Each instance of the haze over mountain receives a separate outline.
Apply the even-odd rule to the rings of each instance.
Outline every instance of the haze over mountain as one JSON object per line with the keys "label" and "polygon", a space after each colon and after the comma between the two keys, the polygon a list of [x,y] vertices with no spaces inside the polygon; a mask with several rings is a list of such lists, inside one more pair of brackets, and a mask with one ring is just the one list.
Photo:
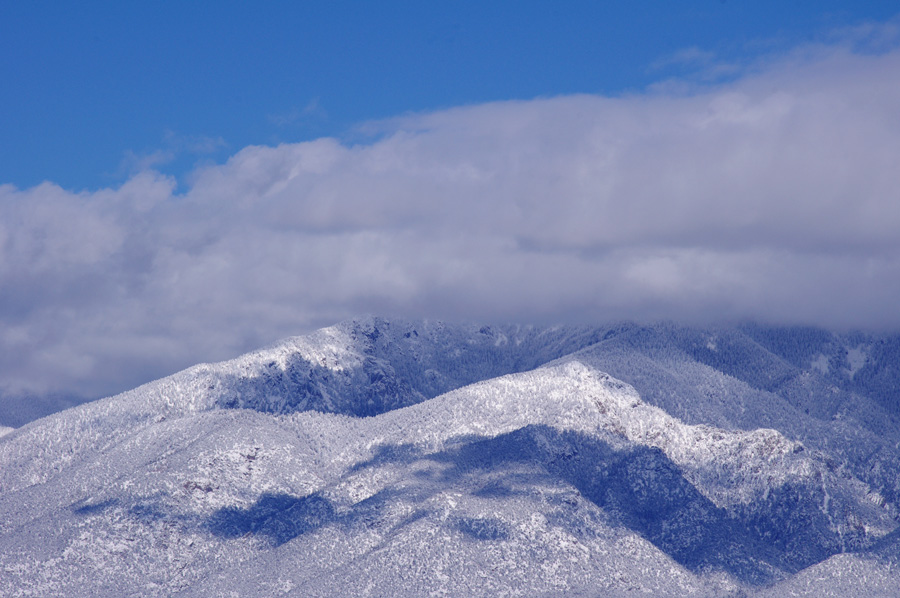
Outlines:
{"label": "haze over mountain", "polygon": [[897,337],[751,325],[710,328],[622,323],[595,327],[462,326],[430,321],[363,318],[283,341],[227,362],[200,365],[117,396],[65,410],[0,436],[0,594],[5,596],[90,595],[390,596],[621,595],[721,596],[725,595],[896,596],[900,553],[900,416]]}

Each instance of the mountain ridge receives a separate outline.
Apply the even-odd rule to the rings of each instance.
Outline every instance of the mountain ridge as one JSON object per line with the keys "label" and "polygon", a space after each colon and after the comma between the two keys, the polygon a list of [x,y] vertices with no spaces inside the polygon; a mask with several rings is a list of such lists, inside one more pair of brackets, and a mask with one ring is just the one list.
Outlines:
{"label": "mountain ridge", "polygon": [[[812,567],[839,573],[843,566],[872,572],[873,588],[889,579],[897,548],[897,501],[886,481],[897,461],[888,430],[882,434],[849,416],[826,421],[798,410],[795,394],[760,389],[694,358],[685,350],[705,340],[723,352],[738,341],[712,341],[693,330],[666,325],[552,328],[472,326],[365,318],[285,341],[221,364],[203,364],[128,392],[39,420],[0,438],[0,572],[0,594],[26,596],[70,586],[76,596],[98,586],[108,595],[206,595],[238,590],[243,595],[342,595],[350,588],[376,595],[419,595],[433,591],[457,595],[540,594],[627,595],[649,589],[661,595],[739,595],[801,583],[794,577]],[[107,569],[125,570],[142,589],[124,588]],[[221,562],[260,563],[260,571],[222,569]],[[829,434],[854,433],[843,445]],[[849,449],[861,442],[867,461]],[[849,588],[858,593],[869,587],[864,580]],[[278,564],[287,562],[298,571],[288,574]],[[180,562],[174,573],[163,564]]]}

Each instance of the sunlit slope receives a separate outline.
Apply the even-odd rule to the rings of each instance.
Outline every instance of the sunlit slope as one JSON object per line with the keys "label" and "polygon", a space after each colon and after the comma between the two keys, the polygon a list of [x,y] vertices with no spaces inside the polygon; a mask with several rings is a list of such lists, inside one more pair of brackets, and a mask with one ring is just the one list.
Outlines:
{"label": "sunlit slope", "polygon": [[[863,415],[884,407],[862,394],[854,409],[806,413],[790,385],[772,386],[736,364],[762,361],[785,380],[807,379],[814,395],[821,384],[852,394],[816,371],[803,369],[738,330],[730,338],[671,326],[586,328],[454,327],[435,322],[400,322],[372,318],[345,323],[225,362],[198,366],[126,393],[44,418],[0,438],[0,596],[226,595],[257,596],[430,595],[719,595],[806,590],[807,595],[854,596],[899,586],[896,501],[891,494],[889,468],[897,464],[890,430],[867,424]],[[694,353],[701,340],[708,351],[725,351],[729,369]]]}

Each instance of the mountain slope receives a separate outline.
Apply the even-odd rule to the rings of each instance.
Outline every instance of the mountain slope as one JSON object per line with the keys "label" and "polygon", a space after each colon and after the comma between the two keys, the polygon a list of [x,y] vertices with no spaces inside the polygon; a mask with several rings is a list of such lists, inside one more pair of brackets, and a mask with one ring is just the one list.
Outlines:
{"label": "mountain slope", "polygon": [[[826,421],[798,411],[791,398],[760,388],[690,356],[691,329],[626,325],[603,328],[452,327],[432,322],[399,322],[370,318],[295,338],[222,364],[202,365],[127,393],[42,419],[0,438],[0,595],[296,595],[638,595],[723,595],[806,587],[828,590],[809,571],[838,576],[857,570],[872,572],[864,580],[843,579],[839,596],[900,582],[889,564],[896,561],[896,503],[860,474],[851,449],[858,438],[880,447],[888,437],[854,421]],[[641,392],[603,372],[599,365],[626,372]]]}
{"label": "mountain slope", "polygon": [[[841,468],[866,481],[886,500],[897,505],[900,497],[900,423],[875,400],[845,390],[826,380],[813,368],[802,370],[766,350],[738,330],[702,330],[660,325],[652,327],[634,326],[562,359],[578,359],[633,385],[645,400],[690,423],[706,423],[729,429],[773,428],[823,454]],[[851,386],[853,381],[845,377],[844,386]]]}

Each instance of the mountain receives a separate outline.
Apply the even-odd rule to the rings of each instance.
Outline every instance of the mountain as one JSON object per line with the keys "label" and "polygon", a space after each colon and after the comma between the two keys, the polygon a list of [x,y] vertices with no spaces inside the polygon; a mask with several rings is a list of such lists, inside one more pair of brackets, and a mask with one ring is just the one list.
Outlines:
{"label": "mountain", "polygon": [[365,318],[290,339],[231,361],[200,365],[120,395],[47,416],[0,437],[0,596],[424,596],[557,596],[898,595],[900,558],[898,436],[892,337],[754,326],[707,328],[622,323],[598,327],[472,326]]}

